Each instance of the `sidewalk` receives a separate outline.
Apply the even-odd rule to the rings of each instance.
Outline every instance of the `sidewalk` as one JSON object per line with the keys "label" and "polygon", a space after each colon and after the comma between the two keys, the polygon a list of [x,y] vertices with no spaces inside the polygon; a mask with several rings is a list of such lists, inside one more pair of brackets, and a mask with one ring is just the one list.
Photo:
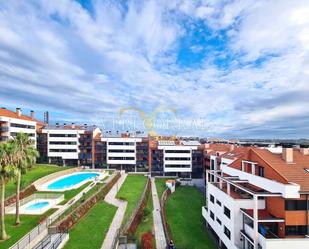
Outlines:
{"label": "sidewalk", "polygon": [[127,176],[127,174],[123,173],[122,174],[119,180],[115,184],[106,196],[105,199],[106,202],[115,206],[119,208],[118,209],[115,215],[108,231],[102,245],[101,249],[111,249],[114,241],[116,239],[117,233],[122,223],[127,204],[127,202],[115,198],[117,193],[121,187]]}
{"label": "sidewalk", "polygon": [[155,234],[156,246],[157,249],[166,249],[167,245],[163,226],[161,214],[161,210],[159,198],[157,194],[157,191],[154,178],[151,178],[151,187],[152,191],[153,207],[154,207],[153,214],[153,218]]}

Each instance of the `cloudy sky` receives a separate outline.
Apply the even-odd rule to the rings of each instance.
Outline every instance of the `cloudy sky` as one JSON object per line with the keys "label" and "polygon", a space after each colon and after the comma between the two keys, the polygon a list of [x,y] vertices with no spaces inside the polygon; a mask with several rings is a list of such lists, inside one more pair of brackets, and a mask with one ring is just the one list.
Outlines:
{"label": "cloudy sky", "polygon": [[[104,123],[104,128],[109,129],[104,120],[110,120],[120,116],[119,111],[123,108],[136,108],[143,111],[148,118],[155,110],[159,110],[158,118],[176,118],[188,123],[192,121],[203,123],[198,127],[185,128],[175,131],[173,127],[165,127],[165,133],[189,134],[207,136],[244,137],[309,137],[309,0],[289,0],[272,1],[254,0],[174,0],[120,1],[114,0],[90,1],[56,0],[11,1],[0,0],[0,105],[9,108],[22,107],[26,112],[33,108],[40,119],[44,110],[49,110],[51,122]],[[139,113],[134,110],[128,110],[121,117],[127,119],[127,115],[139,118]]]}

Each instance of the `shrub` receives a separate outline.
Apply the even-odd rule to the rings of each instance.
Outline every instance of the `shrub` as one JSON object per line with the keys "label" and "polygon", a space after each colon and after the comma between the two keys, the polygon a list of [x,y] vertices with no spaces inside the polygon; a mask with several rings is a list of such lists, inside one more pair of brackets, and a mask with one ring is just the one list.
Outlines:
{"label": "shrub", "polygon": [[142,235],[141,246],[142,249],[153,249],[152,237],[152,233],[151,232],[147,232]]}

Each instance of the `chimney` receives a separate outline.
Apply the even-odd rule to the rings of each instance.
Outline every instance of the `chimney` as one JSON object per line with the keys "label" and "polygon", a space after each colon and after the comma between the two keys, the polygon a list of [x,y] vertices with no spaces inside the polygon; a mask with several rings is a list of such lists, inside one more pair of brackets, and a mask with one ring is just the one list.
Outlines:
{"label": "chimney", "polygon": [[75,123],[72,123],[72,129],[76,128],[75,127]]}
{"label": "chimney", "polygon": [[284,147],[282,151],[282,157],[285,162],[289,163],[293,163],[293,148],[289,147],[290,148]]}
{"label": "chimney", "polygon": [[34,119],[34,111],[32,110],[31,109],[30,114],[31,119]]}
{"label": "chimney", "polygon": [[309,150],[308,146],[304,145],[300,145],[300,150],[301,154],[305,156],[309,155]]}
{"label": "chimney", "polygon": [[18,116],[19,118],[22,114],[21,108],[16,108],[16,113]]}
{"label": "chimney", "polygon": [[230,151],[233,151],[235,149],[235,145],[233,144],[231,144],[230,147]]}

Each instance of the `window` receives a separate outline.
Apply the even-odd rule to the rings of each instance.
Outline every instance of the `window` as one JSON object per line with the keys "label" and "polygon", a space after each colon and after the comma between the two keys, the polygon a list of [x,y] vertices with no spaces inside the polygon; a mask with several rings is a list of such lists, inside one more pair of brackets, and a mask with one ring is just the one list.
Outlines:
{"label": "window", "polygon": [[77,134],[49,134],[49,137],[77,137]]}
{"label": "window", "polygon": [[215,217],[213,212],[211,210],[210,212],[210,216],[212,220],[214,220],[214,216]]}
{"label": "window", "polygon": [[221,206],[222,205],[220,201],[218,200],[216,200],[217,205]]}
{"label": "window", "polygon": [[260,166],[258,166],[258,175],[262,177],[264,177],[264,167]]}
{"label": "window", "polygon": [[285,232],[286,236],[292,235],[293,236],[298,235],[296,236],[301,235],[306,235],[307,231],[307,226],[286,226],[285,228]]}
{"label": "window", "polygon": [[230,231],[225,225],[224,228],[224,233],[230,240],[231,233],[230,235]]}
{"label": "window", "polygon": [[289,211],[296,210],[307,210],[307,206],[308,204],[309,206],[309,202],[307,205],[307,201],[305,200],[286,200],[285,203],[285,210]]}
{"label": "window", "polygon": [[229,219],[230,217],[230,210],[226,207],[224,205],[224,213]]}
{"label": "window", "polygon": [[213,204],[214,202],[214,196],[212,195],[210,195],[210,200]]}
{"label": "window", "polygon": [[75,149],[49,149],[49,152],[57,152],[66,153],[66,152],[70,153],[75,152],[76,154],[77,150]]}
{"label": "window", "polygon": [[222,224],[220,219],[216,218],[217,223],[219,223],[221,225]]}

